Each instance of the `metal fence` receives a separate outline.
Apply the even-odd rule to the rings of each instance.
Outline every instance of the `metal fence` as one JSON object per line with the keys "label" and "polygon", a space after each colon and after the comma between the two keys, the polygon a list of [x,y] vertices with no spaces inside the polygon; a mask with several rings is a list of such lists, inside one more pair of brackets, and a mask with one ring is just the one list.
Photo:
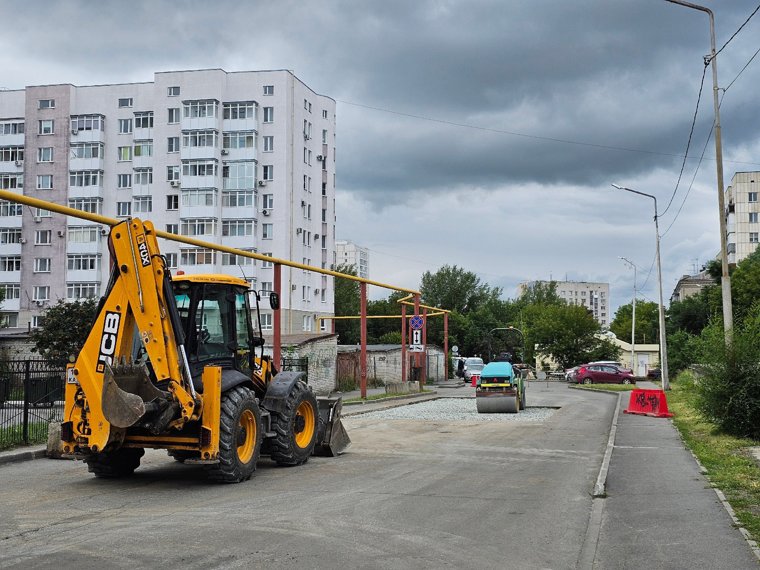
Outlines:
{"label": "metal fence", "polygon": [[280,371],[293,371],[304,372],[306,375],[306,381],[308,384],[308,358],[282,358],[281,361]]}
{"label": "metal fence", "polygon": [[65,378],[65,367],[53,366],[45,360],[0,360],[0,450],[15,446],[46,442],[49,423],[62,421]]}

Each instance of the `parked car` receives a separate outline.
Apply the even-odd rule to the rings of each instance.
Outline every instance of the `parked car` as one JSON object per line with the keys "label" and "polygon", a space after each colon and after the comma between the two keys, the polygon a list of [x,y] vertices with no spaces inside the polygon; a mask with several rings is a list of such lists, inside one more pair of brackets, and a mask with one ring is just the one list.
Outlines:
{"label": "parked car", "polygon": [[579,367],[576,373],[575,383],[591,384],[594,383],[608,383],[631,384],[635,382],[632,371],[610,364],[587,364]]}
{"label": "parked car", "polygon": [[580,366],[576,366],[565,370],[565,381],[568,382],[575,382],[578,369],[580,368]]}
{"label": "parked car", "polygon": [[647,373],[647,378],[659,380],[661,377],[661,371],[658,367],[654,369],[650,369]]}
{"label": "parked car", "polygon": [[463,370],[464,376],[463,378],[465,382],[471,382],[473,373],[479,376],[481,372],[484,367],[484,363],[482,358],[476,357],[470,357],[465,359]]}

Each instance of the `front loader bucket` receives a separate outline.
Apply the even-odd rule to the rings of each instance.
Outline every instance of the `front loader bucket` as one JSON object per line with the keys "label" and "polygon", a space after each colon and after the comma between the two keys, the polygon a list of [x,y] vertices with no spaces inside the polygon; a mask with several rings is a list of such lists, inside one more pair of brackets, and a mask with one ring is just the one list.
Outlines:
{"label": "front loader bucket", "polygon": [[120,428],[126,428],[135,424],[146,412],[145,403],[155,399],[164,397],[168,394],[156,388],[152,383],[145,366],[120,365],[113,368],[106,363],[103,382],[102,405],[103,415],[109,423]]}
{"label": "front loader bucket", "polygon": [[318,398],[319,417],[317,435],[317,441],[312,455],[331,457],[335,457],[345,451],[350,445],[351,441],[341,421],[342,399],[341,395],[336,397],[330,397]]}

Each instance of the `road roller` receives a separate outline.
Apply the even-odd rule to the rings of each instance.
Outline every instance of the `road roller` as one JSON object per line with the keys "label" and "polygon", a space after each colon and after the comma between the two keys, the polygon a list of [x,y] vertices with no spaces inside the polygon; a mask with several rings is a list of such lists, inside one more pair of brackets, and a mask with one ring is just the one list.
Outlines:
{"label": "road roller", "polygon": [[517,413],[526,406],[525,384],[521,374],[515,370],[510,362],[490,362],[483,369],[476,387],[476,404],[478,413]]}

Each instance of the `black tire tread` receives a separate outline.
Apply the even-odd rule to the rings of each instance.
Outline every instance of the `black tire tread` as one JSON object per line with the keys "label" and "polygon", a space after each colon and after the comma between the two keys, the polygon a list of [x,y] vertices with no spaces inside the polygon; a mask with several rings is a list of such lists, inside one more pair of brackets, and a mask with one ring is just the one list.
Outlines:
{"label": "black tire tread", "polygon": [[[313,451],[316,442],[318,422],[318,410],[316,398],[306,384],[301,381],[297,381],[288,397],[284,411],[280,413],[272,413],[272,420],[271,425],[276,437],[270,439],[270,451],[271,457],[278,465],[289,466],[301,465],[307,462]],[[311,443],[305,448],[299,448],[295,442],[295,434],[293,428],[297,407],[306,399],[310,400],[314,410],[315,417],[314,436]]]}
{"label": "black tire tread", "polygon": [[[247,480],[253,475],[261,452],[262,435],[261,414],[253,392],[248,388],[241,386],[237,386],[222,395],[220,422],[219,447],[219,464],[205,466],[209,477],[213,481],[228,483],[235,483]],[[257,427],[257,439],[251,461],[246,464],[241,464],[237,456],[237,427],[240,415],[245,408],[251,409],[256,419]]]}
{"label": "black tire tread", "polygon": [[140,448],[122,448],[114,450],[90,455],[85,459],[89,471],[99,478],[118,478],[131,476],[139,465],[141,457],[144,455],[144,449]]}

